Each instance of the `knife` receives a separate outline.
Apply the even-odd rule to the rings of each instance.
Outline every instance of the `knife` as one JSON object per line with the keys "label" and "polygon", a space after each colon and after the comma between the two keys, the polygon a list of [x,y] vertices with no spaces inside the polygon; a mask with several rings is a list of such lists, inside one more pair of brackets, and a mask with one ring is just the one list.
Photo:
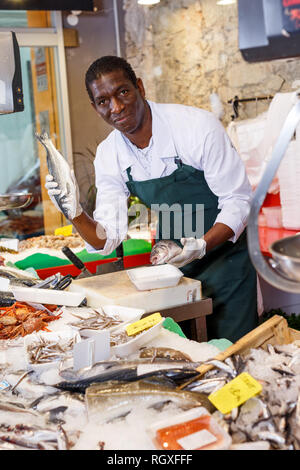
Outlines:
{"label": "knife", "polygon": [[89,277],[93,276],[93,274],[88,270],[84,264],[71,249],[67,246],[66,246],[62,248],[62,251],[67,258],[79,269],[81,270],[81,274],[80,274],[75,278],[77,279]]}

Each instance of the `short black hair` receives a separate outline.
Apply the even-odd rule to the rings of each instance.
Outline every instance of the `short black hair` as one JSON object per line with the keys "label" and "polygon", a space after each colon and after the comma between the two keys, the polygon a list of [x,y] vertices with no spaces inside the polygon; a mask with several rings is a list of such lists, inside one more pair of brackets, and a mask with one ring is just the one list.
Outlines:
{"label": "short black hair", "polygon": [[93,95],[90,89],[90,85],[93,81],[97,79],[102,75],[112,72],[116,70],[122,70],[127,77],[133,84],[137,89],[137,79],[136,75],[131,66],[126,60],[118,56],[104,56],[94,61],[89,67],[86,73],[85,78],[85,83],[86,89],[90,98],[93,103],[94,100]]}

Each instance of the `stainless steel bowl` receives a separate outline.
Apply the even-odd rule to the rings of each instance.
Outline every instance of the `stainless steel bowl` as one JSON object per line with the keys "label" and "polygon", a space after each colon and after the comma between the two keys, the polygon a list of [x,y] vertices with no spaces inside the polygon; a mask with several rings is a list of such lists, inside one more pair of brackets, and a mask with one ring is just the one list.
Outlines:
{"label": "stainless steel bowl", "polygon": [[33,198],[33,197],[32,193],[10,193],[12,194],[8,194],[0,195],[0,210],[6,210],[26,207],[32,202]]}
{"label": "stainless steel bowl", "polygon": [[296,234],[296,235],[284,238],[272,243],[270,247],[270,251],[272,255],[273,260],[274,261],[270,263],[272,267],[285,277],[291,280],[296,281],[300,281],[300,234]]}

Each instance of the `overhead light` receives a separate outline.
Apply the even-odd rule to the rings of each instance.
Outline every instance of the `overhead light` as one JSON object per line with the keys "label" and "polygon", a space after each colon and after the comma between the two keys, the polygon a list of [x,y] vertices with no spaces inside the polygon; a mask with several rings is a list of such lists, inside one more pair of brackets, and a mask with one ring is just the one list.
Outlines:
{"label": "overhead light", "polygon": [[236,0],[218,0],[217,3],[217,5],[226,5],[235,4],[236,2]]}
{"label": "overhead light", "polygon": [[156,4],[160,2],[160,0],[137,0],[137,3],[141,5],[151,5]]}
{"label": "overhead light", "polygon": [[83,12],[80,10],[73,10],[67,17],[67,22],[72,26],[76,26],[78,23],[79,19],[78,16]]}

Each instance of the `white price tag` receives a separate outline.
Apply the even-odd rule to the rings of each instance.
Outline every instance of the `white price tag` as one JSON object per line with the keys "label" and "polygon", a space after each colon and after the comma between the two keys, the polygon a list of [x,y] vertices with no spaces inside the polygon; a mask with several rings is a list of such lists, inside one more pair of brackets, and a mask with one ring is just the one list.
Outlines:
{"label": "white price tag", "polygon": [[217,438],[211,433],[207,430],[203,429],[203,430],[198,431],[182,438],[178,439],[177,441],[181,446],[184,450],[194,450],[205,446],[217,441]]}

